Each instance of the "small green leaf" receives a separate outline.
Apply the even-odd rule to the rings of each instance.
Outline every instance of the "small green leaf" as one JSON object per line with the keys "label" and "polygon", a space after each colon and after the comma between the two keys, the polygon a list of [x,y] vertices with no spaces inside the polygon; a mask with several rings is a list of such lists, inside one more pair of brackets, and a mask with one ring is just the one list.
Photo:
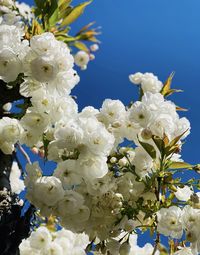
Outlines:
{"label": "small green leaf", "polygon": [[58,7],[54,12],[49,18],[49,23],[50,27],[52,27],[56,25],[56,24],[59,20],[59,18],[58,13],[59,15]]}
{"label": "small green leaf", "polygon": [[166,97],[171,95],[175,93],[183,92],[183,90],[177,89],[169,89],[168,92],[167,91],[165,95]]}
{"label": "small green leaf", "polygon": [[80,31],[75,35],[78,35],[88,30],[89,28],[95,24],[95,22],[90,22],[89,24],[81,28]]}
{"label": "small green leaf", "polygon": [[62,19],[64,18],[71,12],[72,8],[70,5],[72,1],[73,0],[61,0],[58,2],[59,12],[59,18]]}
{"label": "small green leaf", "polygon": [[193,169],[194,166],[188,163],[184,162],[172,162],[169,167],[171,169]]}
{"label": "small green leaf", "polygon": [[43,22],[43,26],[46,27],[46,26],[49,28],[53,26],[59,21],[58,16],[59,11],[58,8],[58,4],[57,0],[47,0],[43,1],[39,0],[35,0],[36,7],[35,12],[36,17],[40,17],[41,18]]}
{"label": "small green leaf", "polygon": [[141,143],[141,145],[145,150],[151,157],[152,159],[156,159],[156,151],[153,146],[147,143],[141,142],[138,138],[140,145]]}
{"label": "small green leaf", "polygon": [[172,80],[174,76],[175,72],[172,72],[166,81],[161,91],[161,94],[165,96],[166,96],[171,89],[171,86]]}
{"label": "small green leaf", "polygon": [[50,142],[46,137],[46,135],[43,135],[43,140],[44,150],[45,158],[47,161],[48,153],[48,146]]}
{"label": "small green leaf", "polygon": [[85,7],[91,3],[93,1],[91,0],[90,1],[82,3],[74,7],[71,11],[65,19],[64,17],[62,24],[61,22],[61,26],[67,26],[74,22],[77,18],[83,14]]}
{"label": "small green leaf", "polygon": [[49,0],[48,2],[47,0],[45,7],[45,11],[49,18],[53,16],[54,14],[58,12],[58,5],[57,0]]}
{"label": "small green leaf", "polygon": [[43,29],[37,20],[34,19],[32,22],[32,32],[31,30],[32,35],[38,35],[43,33],[45,31]]}
{"label": "small green leaf", "polygon": [[176,106],[176,111],[188,111],[188,109],[180,107],[181,106]]}
{"label": "small green leaf", "polygon": [[139,98],[141,101],[144,94],[143,90],[141,86],[139,86]]}
{"label": "small green leaf", "polygon": [[76,41],[74,44],[75,47],[80,50],[87,52],[89,52],[89,50],[87,46],[83,43],[79,41]]}
{"label": "small green leaf", "polygon": [[172,140],[168,146],[170,148],[171,148],[176,145],[181,138],[188,130],[188,129],[185,131],[180,135],[176,137]]}
{"label": "small green leaf", "polygon": [[67,17],[71,12],[73,8],[70,6],[67,7],[61,11],[60,9],[59,12],[59,19],[63,19]]}
{"label": "small green leaf", "polygon": [[72,0],[58,0],[58,5],[60,10],[62,10],[69,6],[71,4]]}
{"label": "small green leaf", "polygon": [[35,2],[36,7],[40,9],[43,8],[44,4],[44,1],[38,0],[33,1]]}
{"label": "small green leaf", "polygon": [[157,147],[161,153],[162,154],[163,153],[165,148],[165,144],[163,140],[164,139],[162,139],[159,137],[153,136],[152,138]]}

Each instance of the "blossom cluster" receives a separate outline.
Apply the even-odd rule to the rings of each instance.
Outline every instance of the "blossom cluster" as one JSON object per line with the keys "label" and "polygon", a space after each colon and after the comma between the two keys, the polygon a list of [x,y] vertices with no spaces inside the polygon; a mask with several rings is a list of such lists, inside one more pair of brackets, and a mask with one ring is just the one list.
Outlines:
{"label": "blossom cluster", "polygon": [[195,194],[196,196],[196,203],[194,203],[193,207],[189,205],[187,205],[182,209],[176,206],[172,206],[168,208],[163,208],[159,211],[157,212],[158,222],[158,230],[162,235],[173,237],[171,238],[181,239],[183,235],[184,230],[186,235],[187,240],[191,243],[191,251],[193,255],[198,255],[200,251],[199,229],[200,215],[199,202],[198,200],[200,196],[199,192]]}
{"label": "blossom cluster", "polygon": [[22,241],[19,248],[20,250],[20,254],[23,255],[85,255],[85,249],[89,243],[89,239],[87,235],[83,234],[75,234],[72,232],[65,229],[60,230],[56,232],[51,232],[45,225],[39,227],[34,231],[33,231],[28,239]]}
{"label": "blossom cluster", "polygon": [[[139,226],[150,222],[150,217],[146,218],[143,211],[139,209],[132,219],[126,215],[122,216],[122,212],[126,210],[126,205],[137,208],[137,200],[142,197],[144,206],[150,199],[154,204],[157,200],[154,191],[146,190],[145,180],[157,171],[155,164],[160,158],[160,153],[152,139],[153,135],[160,137],[167,135],[169,142],[186,131],[182,138],[186,137],[190,130],[189,121],[185,118],[179,118],[175,105],[171,101],[167,101],[161,93],[153,93],[148,91],[143,95],[141,100],[134,103],[131,107],[127,108],[118,100],[106,99],[100,110],[89,107],[84,108],[81,112],[75,112],[65,120],[58,121],[51,130],[51,136],[45,133],[49,140],[48,149],[48,158],[57,162],[57,166],[52,176],[42,176],[42,171],[37,163],[27,166],[27,175],[25,182],[27,189],[27,198],[40,209],[42,214],[46,216],[53,214],[60,218],[62,226],[75,232],[84,231],[93,239],[97,237],[102,241],[117,233],[131,231]],[[157,156],[154,160],[141,145],[141,141],[155,147]],[[122,147],[118,150],[118,146],[125,138],[135,143],[136,148]],[[172,161],[180,161],[180,155],[169,155]],[[130,166],[134,167],[135,175],[130,171],[122,172]],[[165,125],[168,121],[174,125]],[[138,176],[142,181],[138,182]]]}

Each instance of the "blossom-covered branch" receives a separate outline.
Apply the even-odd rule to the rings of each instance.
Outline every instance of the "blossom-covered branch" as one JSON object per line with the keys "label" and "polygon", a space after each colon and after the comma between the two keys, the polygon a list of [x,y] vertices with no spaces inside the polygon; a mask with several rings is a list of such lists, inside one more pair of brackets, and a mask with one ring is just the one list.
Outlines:
{"label": "blossom-covered branch", "polygon": [[[0,46],[0,77],[5,98],[1,96],[0,143],[1,154],[4,159],[9,158],[9,167],[3,167],[0,180],[6,179],[8,186],[3,197],[8,204],[9,209],[13,207],[12,193],[19,193],[26,186],[26,199],[32,205],[23,222],[29,222],[29,228],[25,227],[23,238],[28,236],[30,228],[31,236],[20,244],[20,254],[65,254],[81,255],[95,248],[94,254],[128,255],[135,254],[161,255],[172,254],[179,255],[189,254],[198,255],[200,251],[199,230],[198,225],[200,221],[199,182],[199,165],[192,165],[183,161],[181,157],[182,146],[190,132],[190,123],[187,118],[179,116],[179,111],[185,110],[169,100],[169,95],[181,91],[172,88],[173,72],[164,84],[153,73],[136,73],[129,76],[130,81],[138,86],[139,93],[138,100],[126,106],[119,100],[105,99],[100,109],[89,106],[79,111],[77,103],[71,95],[71,91],[78,83],[80,78],[74,68],[74,62],[84,70],[92,57],[90,53],[99,49],[97,44],[91,46],[90,50],[80,40],[95,41],[96,32],[89,29],[91,24],[85,27],[73,37],[68,35],[69,25],[79,17],[90,1],[74,7],[70,5],[71,1],[36,1],[36,7],[32,11],[27,7],[11,1],[1,1]],[[16,153],[17,148],[29,159],[22,149],[23,144],[42,157],[44,161],[54,161],[56,166],[53,172],[47,174],[38,161],[28,163],[24,170]],[[138,246],[137,235],[148,231],[153,235],[153,239],[143,247]],[[177,174],[181,171],[192,171],[194,175],[193,179],[184,180]],[[73,45],[82,50],[74,56],[72,54]],[[16,199],[15,204],[21,208],[23,203]],[[161,243],[164,235],[169,243]],[[17,162],[11,164],[14,156]],[[18,167],[22,168],[22,177]],[[32,230],[30,224],[31,219],[33,226]],[[3,184],[2,191],[6,188]],[[131,145],[127,146],[127,140]]]}

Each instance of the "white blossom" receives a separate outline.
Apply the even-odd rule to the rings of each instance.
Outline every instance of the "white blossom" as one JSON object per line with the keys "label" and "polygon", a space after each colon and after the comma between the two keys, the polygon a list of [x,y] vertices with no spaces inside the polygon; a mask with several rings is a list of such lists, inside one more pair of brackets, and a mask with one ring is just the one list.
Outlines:
{"label": "white blossom", "polygon": [[174,253],[174,255],[194,255],[194,252],[193,254],[191,248],[187,247],[180,247],[180,250]]}
{"label": "white blossom", "polygon": [[183,188],[177,187],[177,191],[174,193],[177,199],[184,201],[188,201],[190,198],[190,197],[193,193],[193,191],[189,188],[191,187],[185,186]]}
{"label": "white blossom", "polygon": [[32,232],[31,236],[29,240],[30,240],[30,246],[35,249],[41,248],[43,249],[48,248],[48,247],[50,244],[52,240],[52,237],[50,233],[46,227],[41,226],[41,227],[38,228],[36,232]]}
{"label": "white blossom", "polygon": [[21,172],[18,166],[17,162],[13,162],[11,170],[10,179],[10,183],[12,192],[18,194],[23,190],[24,190],[25,187],[24,182],[21,178],[20,180],[21,174]]}
{"label": "white blossom", "polygon": [[157,212],[158,224],[157,228],[160,233],[166,236],[169,236],[173,238],[181,238],[182,234],[183,234],[183,230],[181,218],[183,213],[181,209],[179,207],[175,206],[172,206],[168,208],[162,208]]}
{"label": "white blossom", "polygon": [[90,59],[89,54],[84,51],[78,51],[74,57],[75,64],[81,68],[83,70],[87,68],[88,63]]}
{"label": "white blossom", "polygon": [[6,154],[11,154],[14,149],[14,144],[19,141],[23,133],[23,129],[20,124],[18,120],[6,117],[3,117],[0,121],[0,147],[2,151]]}
{"label": "white blossom", "polygon": [[133,83],[137,85],[141,84],[142,80],[143,74],[139,72],[137,72],[137,73],[129,75],[129,80]]}

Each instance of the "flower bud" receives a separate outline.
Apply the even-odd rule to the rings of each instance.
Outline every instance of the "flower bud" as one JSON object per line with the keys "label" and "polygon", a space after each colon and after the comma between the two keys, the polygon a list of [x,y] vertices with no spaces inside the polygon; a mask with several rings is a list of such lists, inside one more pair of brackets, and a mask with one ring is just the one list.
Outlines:
{"label": "flower bud", "polygon": [[99,48],[98,44],[94,44],[90,46],[90,50],[94,52],[98,50]]}
{"label": "flower bud", "polygon": [[117,158],[115,157],[111,157],[110,162],[111,163],[113,164],[117,162]]}
{"label": "flower bud", "polygon": [[126,147],[122,147],[119,149],[119,153],[124,154],[127,150],[127,148]]}
{"label": "flower bud", "polygon": [[198,164],[194,166],[193,169],[198,173],[200,173],[200,164]]}
{"label": "flower bud", "polygon": [[9,112],[10,111],[12,107],[12,103],[9,102],[3,105],[3,110]]}
{"label": "flower bud", "polygon": [[128,164],[128,160],[124,157],[122,158],[118,161],[119,166],[123,167],[127,165]]}
{"label": "flower bud", "polygon": [[94,60],[95,59],[95,55],[94,54],[90,54],[90,60]]}
{"label": "flower bud", "polygon": [[186,233],[186,240],[190,242],[196,242],[198,238],[196,231],[189,231],[187,232]]}
{"label": "flower bud", "polygon": [[150,129],[146,128],[144,129],[143,129],[141,133],[141,137],[146,140],[148,140],[152,138],[152,133]]}
{"label": "flower bud", "polygon": [[38,148],[37,147],[33,147],[31,150],[34,154],[38,154],[39,152]]}
{"label": "flower bud", "polygon": [[39,156],[43,158],[44,158],[45,154],[45,151],[44,150],[40,150],[39,152]]}
{"label": "flower bud", "polygon": [[134,160],[135,156],[135,151],[131,150],[127,151],[127,156],[130,162]]}
{"label": "flower bud", "polygon": [[198,204],[200,202],[199,199],[198,195],[194,193],[194,195],[193,193],[190,197],[190,199],[193,203]]}

